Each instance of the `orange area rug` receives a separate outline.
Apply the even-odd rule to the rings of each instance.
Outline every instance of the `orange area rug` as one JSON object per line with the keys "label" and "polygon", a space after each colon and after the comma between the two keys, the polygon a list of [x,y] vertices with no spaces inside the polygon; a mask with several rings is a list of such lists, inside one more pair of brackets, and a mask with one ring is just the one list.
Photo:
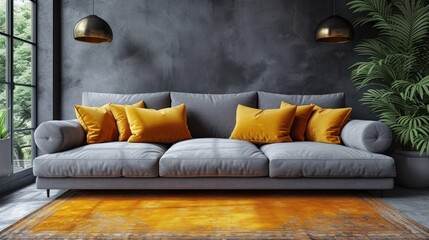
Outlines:
{"label": "orange area rug", "polygon": [[333,191],[70,191],[0,233],[0,239],[429,239],[429,231],[377,198],[361,192]]}

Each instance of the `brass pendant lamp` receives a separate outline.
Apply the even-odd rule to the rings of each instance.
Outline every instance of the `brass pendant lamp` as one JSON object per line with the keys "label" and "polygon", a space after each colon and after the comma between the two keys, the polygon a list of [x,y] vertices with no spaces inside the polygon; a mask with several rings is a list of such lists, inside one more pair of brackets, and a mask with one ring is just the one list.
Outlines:
{"label": "brass pendant lamp", "polygon": [[331,43],[329,44],[345,43],[353,40],[354,36],[354,29],[352,24],[346,19],[337,15],[336,14],[336,1],[334,0],[334,15],[329,17],[324,20],[317,26],[316,31],[315,38],[317,42],[322,43]]}
{"label": "brass pendant lamp", "polygon": [[97,44],[102,43],[110,43],[113,39],[113,35],[112,30],[108,23],[99,17],[94,14],[94,0],[93,1],[93,14],[79,20],[76,24],[74,28],[74,38],[75,40],[89,43],[93,43]]}

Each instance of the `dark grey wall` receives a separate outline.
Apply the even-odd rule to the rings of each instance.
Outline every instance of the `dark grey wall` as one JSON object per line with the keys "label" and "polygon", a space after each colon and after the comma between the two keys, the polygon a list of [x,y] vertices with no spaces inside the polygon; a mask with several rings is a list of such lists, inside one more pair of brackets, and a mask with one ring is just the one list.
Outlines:
{"label": "dark grey wall", "polygon": [[[332,13],[332,0],[232,0],[228,1],[212,0],[96,0],[95,13],[107,21],[112,28],[114,35],[113,43],[104,45],[87,44],[75,41],[72,36],[74,24],[81,18],[91,14],[91,2],[86,0],[63,0],[62,25],[63,36],[62,45],[62,118],[67,119],[74,118],[73,105],[81,103],[81,92],[86,91],[123,93],[133,93],[163,91],[177,91],[211,93],[226,93],[259,90],[290,94],[318,94],[345,91],[347,96],[346,103],[354,108],[353,118],[371,118],[367,109],[358,103],[361,94],[353,88],[348,67],[358,59],[352,50],[354,44],[326,45],[314,43],[314,30],[318,23]],[[338,13],[349,19],[353,18],[345,5],[345,1],[337,1]],[[357,31],[357,38],[362,38],[362,31]]]}
{"label": "dark grey wall", "polygon": [[52,120],[53,116],[53,106],[52,102],[53,84],[53,33],[53,0],[45,0],[41,1],[38,1],[37,13],[38,19],[37,37],[38,37],[38,56],[37,63],[38,61],[37,82],[38,86],[37,93],[38,98],[37,105],[38,110],[37,119],[38,123],[41,123],[45,121]]}

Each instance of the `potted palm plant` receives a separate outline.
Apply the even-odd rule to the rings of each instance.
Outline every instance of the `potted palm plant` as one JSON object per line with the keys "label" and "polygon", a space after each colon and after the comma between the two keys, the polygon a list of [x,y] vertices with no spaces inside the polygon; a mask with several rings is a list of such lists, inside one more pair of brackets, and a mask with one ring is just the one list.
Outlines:
{"label": "potted palm plant", "polygon": [[384,1],[362,0],[350,0],[348,5],[353,12],[358,13],[363,17],[356,20],[355,26],[370,24],[377,32],[377,37],[360,41],[355,47],[355,51],[360,55],[367,57],[366,61],[358,62],[351,66],[352,72],[351,76],[356,88],[364,90],[361,101],[368,106],[376,113],[380,120],[390,127],[396,140],[403,147],[396,150],[394,154],[397,170],[397,183],[403,186],[417,188],[429,187],[429,6],[427,1],[421,0],[388,0]]}
{"label": "potted palm plant", "polygon": [[3,110],[5,111],[0,112],[0,177],[2,177],[6,176],[10,174],[12,170],[11,161],[11,138],[8,136],[10,135],[8,129],[6,125],[7,114],[7,110]]}

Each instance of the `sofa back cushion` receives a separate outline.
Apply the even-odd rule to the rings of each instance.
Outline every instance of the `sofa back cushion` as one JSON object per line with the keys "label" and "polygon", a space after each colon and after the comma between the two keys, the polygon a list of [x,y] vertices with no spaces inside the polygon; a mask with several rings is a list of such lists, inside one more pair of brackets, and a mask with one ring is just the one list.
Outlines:
{"label": "sofa back cushion", "polygon": [[171,92],[171,105],[176,106],[183,103],[186,105],[188,126],[190,130],[191,134],[194,138],[203,138],[207,137],[216,138],[229,138],[230,135],[235,125],[236,111],[238,104],[255,108],[257,107],[257,92],[250,92],[234,94],[199,94],[189,93]]}
{"label": "sofa back cushion", "polygon": [[288,95],[272,93],[264,92],[259,91],[258,94],[258,108],[263,109],[279,108],[282,101],[292,104],[299,105],[304,105],[315,104],[321,107],[326,108],[341,108],[345,106],[344,93],[338,93],[319,95]]}
{"label": "sofa back cushion", "polygon": [[114,104],[129,105],[135,104],[136,102],[143,101],[146,108],[155,109],[159,109],[166,108],[170,107],[170,93],[168,92],[147,93],[137,94],[121,94],[103,93],[87,92],[83,92],[82,97],[82,105],[87,106],[98,107],[108,103]]}

